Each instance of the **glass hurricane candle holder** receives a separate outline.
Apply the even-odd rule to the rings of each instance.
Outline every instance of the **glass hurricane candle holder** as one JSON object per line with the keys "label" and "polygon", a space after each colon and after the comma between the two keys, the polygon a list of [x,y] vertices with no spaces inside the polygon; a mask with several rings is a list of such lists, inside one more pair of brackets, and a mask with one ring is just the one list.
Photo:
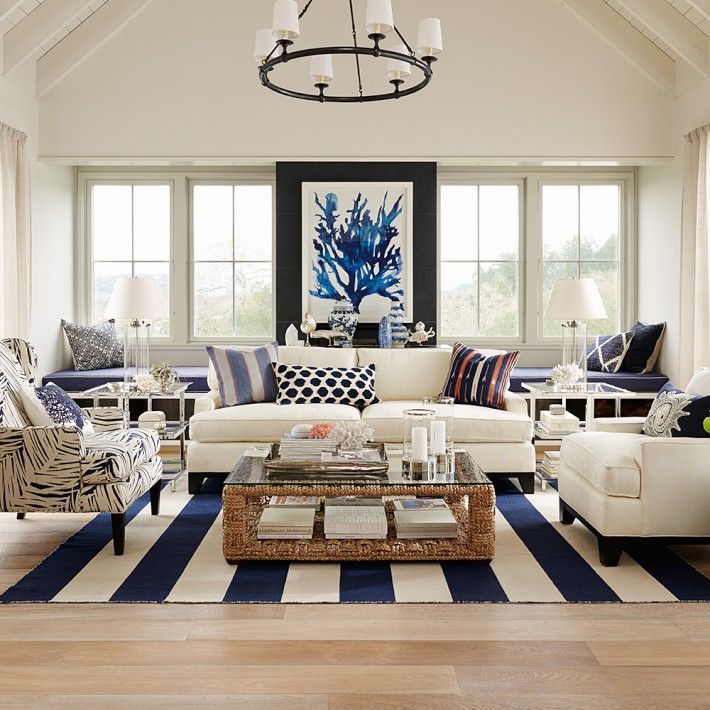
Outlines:
{"label": "glass hurricane candle holder", "polygon": [[431,423],[434,419],[435,412],[428,409],[411,409],[404,411],[403,418],[404,424],[402,466],[403,475],[413,480],[431,480],[435,470],[435,461],[430,452],[430,441]]}
{"label": "glass hurricane candle holder", "polygon": [[430,453],[435,460],[437,474],[448,474],[454,472],[454,440],[453,436],[454,414],[454,397],[436,396],[424,397],[423,403],[425,408],[434,412],[434,417],[430,424],[431,438]]}

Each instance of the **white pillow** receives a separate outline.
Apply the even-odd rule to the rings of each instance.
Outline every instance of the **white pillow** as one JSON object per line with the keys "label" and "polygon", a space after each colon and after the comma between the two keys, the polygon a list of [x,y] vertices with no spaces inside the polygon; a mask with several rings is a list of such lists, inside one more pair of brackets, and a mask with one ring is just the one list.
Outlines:
{"label": "white pillow", "polygon": [[686,389],[686,393],[695,396],[706,396],[710,395],[710,368],[705,367],[699,369],[690,380]]}

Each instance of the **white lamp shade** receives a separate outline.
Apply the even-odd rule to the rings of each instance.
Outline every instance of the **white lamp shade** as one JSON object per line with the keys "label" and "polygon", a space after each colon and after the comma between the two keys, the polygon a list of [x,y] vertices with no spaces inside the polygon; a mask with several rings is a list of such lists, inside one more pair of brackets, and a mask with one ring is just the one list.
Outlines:
{"label": "white lamp shade", "polygon": [[545,314],[545,318],[566,321],[580,320],[578,321],[607,319],[607,312],[593,278],[570,278],[568,279],[559,279],[555,282]]}
{"label": "white lamp shade", "polygon": [[276,44],[271,28],[257,30],[254,51],[254,57],[257,62],[261,63],[270,55]]}
{"label": "white lamp shade", "polygon": [[310,67],[310,77],[313,82],[327,84],[333,80],[333,70],[332,55],[318,55],[311,58]]}
{"label": "white lamp shade", "polygon": [[[391,80],[403,80],[411,76],[411,65],[403,61],[389,58],[387,62],[387,77]],[[404,44],[398,44],[391,48],[392,51],[402,54],[408,55],[408,50]]]}
{"label": "white lamp shade", "polygon": [[149,277],[119,277],[114,286],[106,311],[106,317],[121,320],[144,320],[149,321],[167,317],[168,311],[162,297],[156,279]]}
{"label": "white lamp shade", "polygon": [[419,21],[417,44],[417,52],[422,56],[436,56],[442,53],[443,47],[441,24],[439,18],[425,18]]}
{"label": "white lamp shade", "polygon": [[275,0],[273,17],[272,30],[273,36],[279,39],[287,39],[292,40],[299,37],[300,33],[297,0]]}
{"label": "white lamp shade", "polygon": [[368,0],[366,11],[366,31],[368,35],[375,34],[386,35],[394,29],[394,20],[391,0]]}

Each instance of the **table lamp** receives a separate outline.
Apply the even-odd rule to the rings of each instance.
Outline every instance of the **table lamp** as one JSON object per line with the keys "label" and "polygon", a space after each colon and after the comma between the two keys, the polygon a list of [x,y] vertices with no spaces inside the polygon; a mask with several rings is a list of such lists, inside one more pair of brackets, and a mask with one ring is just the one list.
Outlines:
{"label": "table lamp", "polygon": [[[157,281],[151,277],[119,277],[115,284],[106,309],[106,317],[127,322],[129,327],[124,330],[124,386],[129,387],[132,363],[134,369],[133,380],[144,367],[146,372],[150,366],[150,322],[168,316],[168,311],[161,295]],[[129,338],[130,329],[133,329],[133,355],[132,359]],[[144,329],[146,337],[141,337]]]}
{"label": "table lamp", "polygon": [[583,383],[587,382],[587,326],[584,321],[590,320],[607,319],[607,313],[594,279],[590,278],[566,278],[555,281],[544,318],[562,320],[562,365],[577,364],[583,372]]}

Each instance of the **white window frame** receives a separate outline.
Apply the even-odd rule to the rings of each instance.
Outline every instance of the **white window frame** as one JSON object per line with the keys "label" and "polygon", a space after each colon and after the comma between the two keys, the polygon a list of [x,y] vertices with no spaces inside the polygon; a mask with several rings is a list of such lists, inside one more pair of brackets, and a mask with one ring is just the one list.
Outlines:
{"label": "white window frame", "polygon": [[[522,241],[519,257],[523,273],[520,284],[520,338],[466,337],[467,342],[479,343],[485,347],[506,349],[512,346],[525,350],[556,351],[562,336],[543,336],[542,271],[542,185],[547,184],[617,184],[621,185],[620,206],[620,252],[619,257],[620,292],[620,325],[622,329],[630,327],[637,317],[637,232],[636,171],[627,167],[592,167],[564,168],[560,167],[504,168],[485,167],[469,169],[439,167],[437,198],[442,186],[452,184],[474,185],[523,183],[521,217],[524,224],[521,234]],[[437,323],[441,322],[440,272],[441,260],[441,211],[439,208],[437,220]],[[450,344],[458,340],[452,337],[438,337],[439,343]]]}
{"label": "white window frame", "polygon": [[[524,312],[525,275],[524,271],[525,257],[524,249],[525,241],[525,182],[519,178],[506,179],[502,178],[472,179],[463,177],[439,178],[437,189],[438,193],[437,197],[439,206],[441,205],[441,191],[444,186],[471,186],[480,187],[501,185],[518,187],[518,215],[519,219],[518,260],[518,337],[512,337],[472,336],[464,334],[454,336],[438,337],[439,342],[450,343],[474,339],[478,342],[485,344],[494,343],[504,345],[512,345],[522,342],[525,325],[523,316]],[[441,209],[438,209],[437,248],[437,323],[441,325],[441,270],[442,262]],[[511,263],[498,260],[463,259],[458,263],[473,263],[477,265],[479,276],[477,280],[477,286],[479,295],[478,306],[480,316],[480,264],[485,263]],[[477,219],[480,224],[480,192]],[[445,263],[457,263],[457,261],[446,259]]]}
{"label": "white window frame", "polygon": [[[187,183],[189,207],[188,214],[189,249],[188,277],[189,281],[189,343],[226,343],[259,344],[263,343],[265,337],[275,340],[276,335],[276,200],[275,179],[250,179],[241,177],[228,179],[192,178],[188,179]],[[198,185],[221,185],[236,186],[269,185],[272,190],[272,220],[271,253],[272,313],[272,330],[268,336],[254,338],[250,337],[219,337],[207,336],[199,337],[194,334],[194,266],[196,262],[194,256],[193,209],[194,187]],[[225,260],[224,263],[241,263],[238,261],[230,261]]]}
{"label": "white window frame", "polygon": [[[80,213],[83,217],[79,222],[79,232],[81,236],[78,249],[79,265],[77,283],[79,290],[77,297],[79,311],[84,322],[91,323],[95,321],[96,315],[93,310],[94,304],[94,274],[93,243],[91,228],[93,202],[91,198],[92,187],[99,185],[137,186],[144,185],[167,185],[170,190],[170,251],[168,260],[160,260],[155,263],[169,263],[170,293],[168,306],[170,327],[168,336],[151,336],[151,342],[168,344],[175,343],[175,310],[174,306],[175,286],[174,274],[175,270],[174,237],[175,213],[175,181],[170,177],[129,177],[122,175],[118,177],[86,177],[80,184],[78,194],[84,208]],[[136,261],[147,261],[131,258],[132,272]],[[116,264],[127,260],[115,260]]]}

